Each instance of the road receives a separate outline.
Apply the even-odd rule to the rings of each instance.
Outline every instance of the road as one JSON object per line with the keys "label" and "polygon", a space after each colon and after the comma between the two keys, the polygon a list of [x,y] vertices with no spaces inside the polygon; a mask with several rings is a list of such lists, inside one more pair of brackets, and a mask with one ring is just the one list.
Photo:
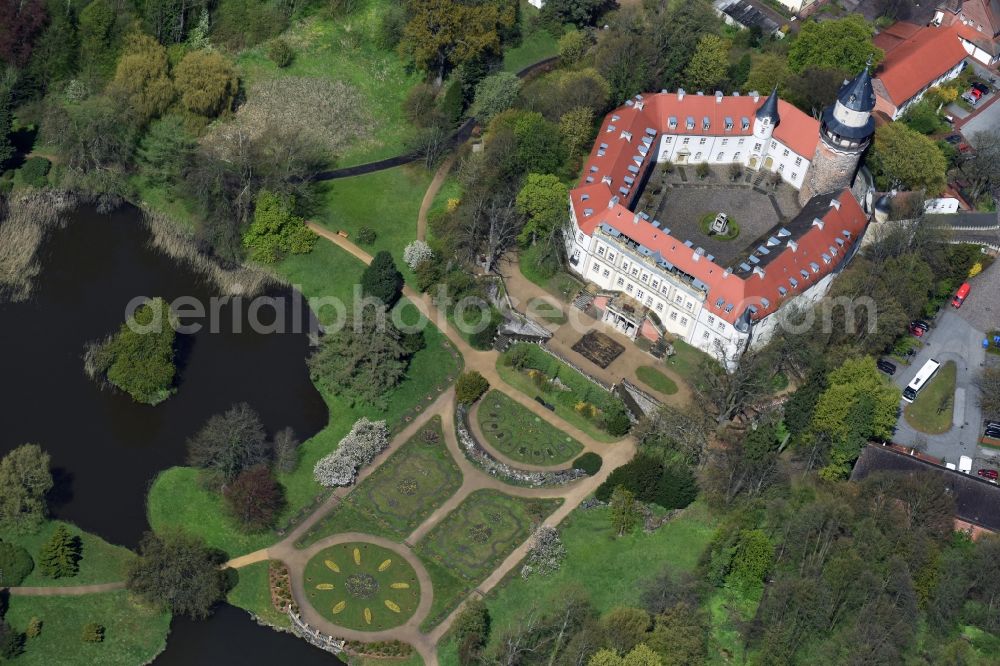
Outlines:
{"label": "road", "polygon": [[985,353],[981,346],[983,334],[974,328],[953,309],[946,307],[924,339],[925,345],[914,357],[912,364],[906,367],[900,366],[892,381],[901,388],[905,388],[925,362],[932,358],[943,364],[948,361],[955,361],[957,366],[954,425],[949,431],[941,435],[929,435],[918,432],[908,425],[901,411],[894,439],[899,444],[921,448],[928,454],[956,464],[961,454],[975,458],[979,456],[977,441],[982,421],[977,389],[974,384],[975,375],[981,370],[985,361]]}

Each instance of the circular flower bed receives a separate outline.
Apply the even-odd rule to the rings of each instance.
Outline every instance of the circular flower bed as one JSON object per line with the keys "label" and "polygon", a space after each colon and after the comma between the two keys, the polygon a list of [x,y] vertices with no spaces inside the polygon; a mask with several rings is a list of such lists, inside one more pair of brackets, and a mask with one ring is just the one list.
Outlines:
{"label": "circular flower bed", "polygon": [[406,496],[411,496],[415,495],[418,489],[418,484],[416,480],[407,476],[406,478],[400,480],[397,485],[397,489],[400,494]]}
{"label": "circular flower bed", "polygon": [[366,631],[378,631],[396,627],[406,622],[416,610],[420,597],[420,587],[413,567],[396,552],[370,543],[354,542],[330,547],[319,552],[306,565],[304,575],[308,600],[323,617],[336,625],[351,629]]}
{"label": "circular flower bed", "polygon": [[712,224],[718,213],[716,212],[709,212],[702,216],[699,223],[701,231],[707,236],[716,240],[727,241],[736,239],[739,235],[740,231],[740,227],[732,216],[728,216],[728,230],[726,234],[715,234],[710,231]]}

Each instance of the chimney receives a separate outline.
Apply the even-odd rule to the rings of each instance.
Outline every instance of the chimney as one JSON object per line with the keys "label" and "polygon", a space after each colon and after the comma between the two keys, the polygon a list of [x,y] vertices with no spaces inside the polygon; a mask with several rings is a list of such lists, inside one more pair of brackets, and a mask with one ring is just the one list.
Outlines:
{"label": "chimney", "polygon": [[721,103],[723,99],[723,95],[722,91],[717,90],[715,93],[716,103]]}
{"label": "chimney", "polygon": [[633,218],[633,224],[638,224],[640,219],[640,215],[638,213],[634,213]]}
{"label": "chimney", "polygon": [[723,272],[722,277],[723,279],[728,278],[731,274],[730,268],[726,268]]}
{"label": "chimney", "polygon": [[753,274],[757,275],[760,279],[764,279],[765,275],[765,271],[759,266],[755,266],[753,269]]}
{"label": "chimney", "polygon": [[832,199],[830,202],[830,206],[838,210],[840,209],[840,201],[837,199]]}
{"label": "chimney", "polygon": [[749,95],[751,96],[755,104],[756,103],[760,100],[759,99],[760,95],[758,91],[754,90],[755,91],[750,91]]}
{"label": "chimney", "polygon": [[682,88],[678,88],[677,93],[677,97],[678,101],[683,101],[685,93],[684,89]]}
{"label": "chimney", "polygon": [[635,102],[634,107],[639,111],[643,110],[644,106],[644,102],[640,100]]}

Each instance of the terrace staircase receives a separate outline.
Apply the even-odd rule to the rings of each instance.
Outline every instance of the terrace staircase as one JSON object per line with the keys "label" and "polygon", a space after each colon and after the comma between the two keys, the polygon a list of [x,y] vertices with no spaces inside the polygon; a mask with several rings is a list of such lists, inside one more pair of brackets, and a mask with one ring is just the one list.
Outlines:
{"label": "terrace staircase", "polygon": [[757,172],[757,173],[753,180],[753,187],[757,187],[761,185],[766,177],[766,173],[762,170]]}
{"label": "terrace staircase", "polygon": [[585,287],[576,297],[573,302],[573,306],[585,312],[593,305],[594,297],[594,293]]}

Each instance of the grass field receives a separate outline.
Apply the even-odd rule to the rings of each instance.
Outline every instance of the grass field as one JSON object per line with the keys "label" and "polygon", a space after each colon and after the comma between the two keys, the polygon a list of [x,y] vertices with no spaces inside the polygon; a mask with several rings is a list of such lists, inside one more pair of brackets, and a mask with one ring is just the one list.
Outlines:
{"label": "grass field", "polygon": [[[412,280],[413,274],[403,260],[403,251],[406,245],[416,238],[417,219],[421,201],[434,175],[419,165],[407,165],[380,172],[330,181],[320,185],[321,212],[315,220],[332,231],[346,231],[352,241],[373,255],[382,249],[391,253],[397,265],[408,281]],[[368,227],[376,231],[376,242],[369,246],[358,243],[357,234],[361,227]]]}
{"label": "grass field", "polygon": [[264,622],[277,627],[284,628],[290,627],[290,621],[287,614],[277,611],[271,601],[269,575],[269,562],[265,560],[238,569],[238,583],[229,592],[227,598],[228,603],[251,612]]}
{"label": "grass field", "polygon": [[413,567],[395,552],[370,543],[357,542],[336,545],[319,551],[305,566],[304,583],[311,605],[327,620],[343,627],[364,631],[377,631],[392,628],[404,623],[415,611],[420,599],[421,589]]}
{"label": "grass field", "polygon": [[700,368],[702,361],[707,360],[715,362],[709,355],[702,351],[681,340],[674,340],[672,344],[676,353],[672,356],[664,360],[666,365],[677,372],[691,387],[698,388],[702,381],[703,372]]}
{"label": "grass field", "polygon": [[[693,571],[702,552],[710,541],[715,529],[715,521],[704,504],[696,503],[686,509],[681,515],[650,534],[637,530],[622,538],[613,538],[608,508],[573,511],[558,529],[568,554],[559,571],[546,576],[533,576],[527,579],[512,575],[485,597],[492,621],[491,638],[493,642],[509,627],[513,626],[533,609],[543,610],[556,607],[567,588],[583,586],[598,612],[604,613],[617,606],[639,603],[644,581],[654,578],[666,565],[676,572]],[[453,640],[447,639],[440,646],[441,664],[457,665],[457,646]]]}
{"label": "grass field", "polygon": [[[313,467],[320,458],[333,450],[355,421],[362,416],[387,420],[390,428],[397,427],[423,407],[450,383],[448,378],[457,376],[462,360],[436,327],[428,326],[424,331],[426,346],[413,357],[406,378],[394,391],[387,410],[382,412],[361,405],[349,406],[339,397],[324,395],[331,416],[327,427],[305,442],[300,449],[300,463],[295,471],[277,476],[286,489],[287,507],[279,521],[283,523],[311,502],[323,490],[313,479]],[[239,531],[233,521],[226,516],[219,496],[201,489],[197,482],[197,470],[187,467],[175,467],[164,471],[155,480],[148,498],[148,516],[154,531],[177,527],[201,536],[210,544],[235,556],[264,547],[277,540],[278,536],[271,532],[247,535]],[[362,267],[360,262],[330,243],[321,241],[312,253],[288,258],[277,267],[285,278],[300,286],[306,298],[321,297],[346,298],[358,280]],[[328,322],[336,317],[329,307],[319,311],[320,320]],[[410,306],[403,320],[411,320],[416,311]],[[396,307],[408,307],[405,302]]]}
{"label": "grass field", "polygon": [[434,597],[432,609],[424,625],[433,626],[442,621],[470,590],[490,573],[519,545],[529,538],[537,524],[558,507],[561,500],[536,500],[512,497],[495,490],[480,490],[471,494],[451,513],[442,520],[417,546],[417,553],[426,564],[434,585]]}
{"label": "grass field", "polygon": [[636,369],[636,374],[639,380],[654,390],[667,395],[675,394],[678,390],[676,383],[670,378],[662,372],[651,366],[641,366]]}
{"label": "grass field", "polygon": [[552,465],[569,461],[579,454],[583,447],[580,443],[529,411],[500,391],[491,390],[483,399],[478,408],[478,420],[484,436],[490,445],[509,458],[521,462],[539,465]]}
{"label": "grass field", "polygon": [[463,476],[446,448],[440,417],[436,416],[419,431],[346,497],[342,503],[309,531],[297,545],[303,547],[332,534],[354,530],[374,533],[398,540],[404,539],[461,486]]}
{"label": "grass field", "polygon": [[536,21],[540,11],[525,0],[520,1],[520,13],[522,40],[520,45],[506,50],[504,54],[503,69],[509,72],[516,72],[533,63],[558,54],[557,39],[547,31],[536,26]]}
{"label": "grass field", "polygon": [[237,62],[246,87],[270,78],[285,76],[328,78],[349,84],[360,98],[374,125],[372,137],[353,146],[339,156],[338,166],[347,166],[377,160],[404,152],[403,144],[415,131],[403,115],[402,104],[410,88],[421,80],[420,74],[410,70],[396,52],[379,49],[375,39],[382,15],[395,0],[361,0],[359,8],[346,16],[333,19],[314,15],[295,24],[282,36],[295,51],[295,59],[289,67],[279,70],[266,56],[266,48],[263,44],[243,52]]}
{"label": "grass field", "polygon": [[76,576],[54,579],[43,576],[38,567],[39,551],[61,521],[50,521],[45,523],[37,533],[28,535],[4,534],[2,540],[17,544],[26,549],[35,561],[35,568],[19,585],[26,586],[47,586],[86,585],[120,581],[124,579],[126,566],[134,557],[133,553],[124,547],[113,545],[96,536],[83,531],[69,523],[64,523],[69,529],[70,534],[79,538],[81,543],[81,558],[79,562],[79,571]]}
{"label": "grass field", "polygon": [[570,390],[551,391],[540,388],[526,372],[504,364],[504,359],[509,355],[510,349],[497,359],[496,368],[501,378],[508,384],[531,398],[541,396],[547,401],[554,404],[556,414],[596,439],[605,442],[614,442],[621,438],[612,436],[602,429],[592,420],[576,410],[576,406],[580,401],[591,403],[602,409],[618,399],[609,392],[591,382],[577,371],[533,345],[527,344],[519,344],[510,348],[526,347],[529,351],[529,361],[526,367],[537,369],[549,378],[558,377]]}
{"label": "grass field", "polygon": [[584,286],[582,282],[562,269],[551,275],[545,273],[539,270],[535,262],[535,256],[537,252],[537,246],[532,246],[520,252],[519,257],[519,268],[524,277],[564,302],[569,303]]}
{"label": "grass field", "polygon": [[[22,633],[32,617],[38,617],[43,622],[41,635],[27,640],[24,653],[11,662],[23,666],[134,666],[151,662],[156,655],[165,648],[171,615],[158,612],[133,604],[125,591],[70,597],[11,597],[5,620]],[[102,624],[105,628],[105,640],[99,643],[86,643],[81,638],[84,625],[91,622]]]}
{"label": "grass field", "polygon": [[907,422],[915,429],[926,434],[943,434],[952,428],[957,369],[955,361],[949,361],[944,364],[912,403],[907,404],[903,411]]}

